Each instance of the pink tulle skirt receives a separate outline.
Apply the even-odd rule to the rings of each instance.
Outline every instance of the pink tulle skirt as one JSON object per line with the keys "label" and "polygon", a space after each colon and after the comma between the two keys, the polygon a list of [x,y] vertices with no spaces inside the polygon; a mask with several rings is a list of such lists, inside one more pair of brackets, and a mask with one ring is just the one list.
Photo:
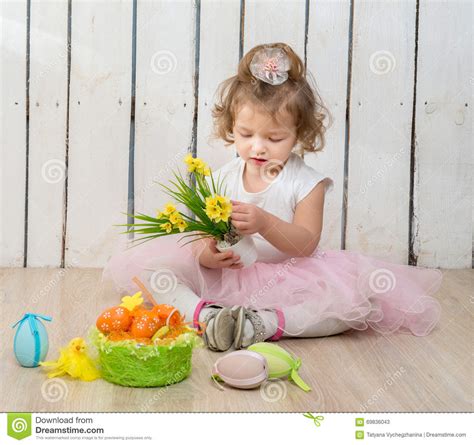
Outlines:
{"label": "pink tulle skirt", "polygon": [[276,309],[287,310],[293,314],[298,313],[302,323],[306,325],[316,324],[328,318],[333,318],[343,321],[348,327],[360,330],[371,328],[383,334],[399,332],[422,336],[429,334],[440,318],[440,304],[433,296],[439,289],[442,279],[441,270],[397,264],[352,251],[316,249],[310,257],[293,257],[278,263],[257,262],[243,269],[209,269],[200,265],[189,244],[182,246],[189,238],[182,239],[181,233],[162,237],[134,246],[111,258],[103,271],[103,280],[111,280],[117,292],[131,294],[139,291],[132,279],[135,275],[144,282],[150,283],[150,273],[153,277],[151,291],[164,293],[178,283],[183,283],[202,299],[215,301],[226,306],[241,305],[254,309]]}

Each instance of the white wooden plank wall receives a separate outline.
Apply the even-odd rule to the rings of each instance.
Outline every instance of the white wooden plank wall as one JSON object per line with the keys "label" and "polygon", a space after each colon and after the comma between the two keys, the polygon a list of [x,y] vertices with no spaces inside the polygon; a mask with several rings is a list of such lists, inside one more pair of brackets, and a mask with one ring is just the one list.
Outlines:
{"label": "white wooden plank wall", "polygon": [[234,75],[239,59],[241,40],[241,0],[206,0],[201,2],[201,14],[199,46],[200,50],[198,102],[197,139],[196,149],[202,158],[209,161],[213,167],[218,167],[228,162],[236,156],[235,145],[225,146],[223,141],[212,138],[212,119],[211,110],[216,98],[217,86],[222,80]]}
{"label": "white wooden plank wall", "polygon": [[[194,105],[194,73],[196,10],[190,2],[154,1],[154,2],[138,2],[137,37],[137,77],[135,164],[135,212],[150,213],[155,214],[157,208],[161,208],[163,204],[172,199],[154,181],[166,183],[168,179],[174,179],[172,172],[182,161],[188,150],[192,137]],[[183,212],[185,207],[178,206]]]}
{"label": "white wooden plank wall", "polygon": [[68,88],[68,55],[67,46],[68,24],[68,2],[31,2],[30,30],[29,120],[28,201],[27,230],[27,265],[31,267],[61,264],[63,247],[63,230],[66,198],[65,193],[66,171],[65,158],[67,130]]}
{"label": "white wooden plank wall", "polygon": [[240,57],[256,44],[281,41],[290,44],[304,60],[333,119],[323,152],[304,155],[306,163],[333,178],[335,186],[326,203],[322,248],[354,250],[404,264],[449,268],[472,267],[473,209],[472,66],[472,2],[425,0],[401,1],[240,0],[70,1],[8,0],[1,2],[0,267],[100,267],[129,241],[113,225],[127,222],[126,211],[153,213],[170,199],[154,181],[166,183],[178,166],[184,174],[183,157],[189,152],[204,158],[215,170],[236,156],[235,148],[210,138],[212,129],[211,111],[218,84],[235,72]]}
{"label": "white wooden plank wall", "polygon": [[324,101],[332,116],[332,123],[325,135],[326,147],[322,152],[312,153],[305,153],[304,158],[306,163],[314,168],[323,172],[333,178],[334,186],[331,198],[325,201],[324,228],[320,245],[342,247],[344,224],[343,203],[344,185],[344,170],[346,127],[345,123],[348,76],[349,33],[350,29],[351,9],[346,2],[328,2],[311,3],[308,18],[307,53],[307,68],[314,77],[310,80],[315,83],[321,97]]}
{"label": "white wooden plank wall", "polygon": [[0,163],[0,265],[16,267],[25,265],[24,259],[25,241],[25,198],[27,171],[26,155],[27,121],[26,116],[27,102],[26,79],[27,41],[26,24],[28,12],[26,2],[14,3],[4,3],[0,4],[1,35],[0,48],[0,86],[1,90],[0,147],[1,158]]}
{"label": "white wooden plank wall", "polygon": [[473,50],[472,46],[473,2],[462,1],[448,7],[442,2],[420,4],[419,58],[418,67],[418,97],[416,111],[416,157],[415,172],[413,252],[419,262],[431,266],[439,264],[454,268],[466,267],[470,264],[472,256],[473,200],[473,162],[474,148],[472,130],[472,89],[474,82],[472,71]]}
{"label": "white wooden plank wall", "polygon": [[73,1],[71,13],[72,30],[71,37],[71,65],[69,111],[69,140],[66,227],[66,244],[65,265],[100,267],[111,253],[111,249],[119,250],[117,239],[125,245],[126,238],[116,236],[118,228],[111,225],[123,221],[122,211],[126,211],[127,205],[128,158],[130,123],[132,56],[132,2],[105,2]]}
{"label": "white wooden plank wall", "polygon": [[390,257],[401,263],[407,258],[409,246],[410,158],[411,126],[413,103],[416,2],[356,2],[353,15],[352,78],[349,111],[350,120],[349,147],[346,160],[348,167],[347,212],[345,239],[346,248],[350,250],[362,249],[372,255]]}

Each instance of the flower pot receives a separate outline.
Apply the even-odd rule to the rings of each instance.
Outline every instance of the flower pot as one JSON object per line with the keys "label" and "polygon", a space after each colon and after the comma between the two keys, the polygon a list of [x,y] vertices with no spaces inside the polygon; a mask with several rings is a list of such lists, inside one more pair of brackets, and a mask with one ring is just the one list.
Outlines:
{"label": "flower pot", "polygon": [[218,240],[216,244],[216,247],[220,252],[224,252],[228,250],[232,250],[234,254],[240,256],[240,261],[245,268],[253,264],[256,260],[258,255],[256,247],[252,236],[245,236],[233,245],[229,245],[226,241]]}

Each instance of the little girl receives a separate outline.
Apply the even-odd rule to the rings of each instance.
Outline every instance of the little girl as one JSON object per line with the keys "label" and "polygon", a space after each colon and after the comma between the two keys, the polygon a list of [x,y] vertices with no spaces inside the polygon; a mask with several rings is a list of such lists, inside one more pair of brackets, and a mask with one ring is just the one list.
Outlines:
{"label": "little girl", "polygon": [[442,278],[440,270],[394,264],[355,252],[338,250],[321,250],[318,245],[323,224],[324,197],[333,187],[332,179],[310,167],[293,151],[298,143],[305,152],[320,151],[324,145],[323,106],[307,81],[303,62],[288,45],[277,43],[253,47],[240,61],[237,74],[222,83],[218,102],[213,111],[216,134],[229,144],[234,143],[239,155],[212,175],[223,179],[232,203],[231,221],[239,233],[253,237],[258,251],[257,261],[246,268],[232,251],[221,253],[216,249],[215,240],[204,239],[182,246],[180,234],[165,236],[141,244],[111,258],[104,271],[103,279],[112,280],[118,291],[132,293],[137,291],[131,279],[136,276],[146,283],[159,302],[173,305],[196,324],[200,322],[206,327],[202,337],[210,349],[217,351],[244,348],[256,342],[284,337],[315,337],[333,335],[351,329],[365,330],[369,327],[382,334],[401,332],[422,336],[429,334],[439,320],[440,305],[431,295],[439,289]]}

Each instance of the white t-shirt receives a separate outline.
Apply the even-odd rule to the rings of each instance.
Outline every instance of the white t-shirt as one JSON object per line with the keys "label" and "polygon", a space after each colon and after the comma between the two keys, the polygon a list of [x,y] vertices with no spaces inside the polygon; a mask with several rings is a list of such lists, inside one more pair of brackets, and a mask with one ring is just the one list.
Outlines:
{"label": "white t-shirt", "polygon": [[[333,189],[333,180],[327,176],[306,165],[303,159],[295,153],[291,152],[287,162],[276,177],[264,190],[255,193],[247,192],[244,188],[242,179],[245,163],[241,157],[237,157],[227,163],[219,169],[213,172],[213,176],[216,187],[219,176],[222,183],[221,192],[231,199],[256,205],[285,221],[291,223],[295,212],[296,204],[308,195],[311,190],[320,182],[324,180],[326,184],[325,193]],[[254,233],[253,237],[258,253],[257,261],[275,263],[290,258],[291,256],[277,249],[258,233]],[[205,178],[210,184],[210,176]]]}

